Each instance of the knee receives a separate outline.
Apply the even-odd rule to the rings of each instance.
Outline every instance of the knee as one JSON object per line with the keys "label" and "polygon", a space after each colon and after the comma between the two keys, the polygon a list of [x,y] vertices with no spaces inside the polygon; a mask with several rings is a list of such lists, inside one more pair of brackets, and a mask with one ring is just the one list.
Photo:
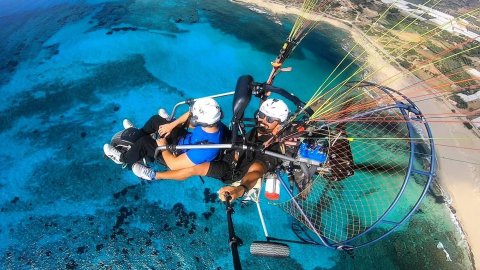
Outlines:
{"label": "knee", "polygon": [[153,125],[158,125],[158,122],[159,124],[162,118],[158,115],[154,115],[152,116],[151,116],[147,122],[147,123],[151,123]]}
{"label": "knee", "polygon": [[149,135],[145,135],[147,136],[143,136],[137,141],[140,145],[145,146],[149,146],[153,145],[156,146],[156,141]]}
{"label": "knee", "polygon": [[157,130],[159,126],[165,124],[169,122],[164,118],[160,117],[162,116],[157,115],[153,115],[149,120],[149,122],[153,123],[153,124]]}

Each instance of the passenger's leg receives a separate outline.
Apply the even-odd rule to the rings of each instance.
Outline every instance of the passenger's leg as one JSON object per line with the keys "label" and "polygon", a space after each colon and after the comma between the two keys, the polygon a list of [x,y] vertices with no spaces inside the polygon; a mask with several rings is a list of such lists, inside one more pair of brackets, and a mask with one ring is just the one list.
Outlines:
{"label": "passenger's leg", "polygon": [[133,146],[126,152],[121,155],[120,159],[121,161],[130,165],[144,158],[145,157],[154,158],[155,150],[157,148],[157,144],[155,140],[150,136],[143,136],[133,144]]}
{"label": "passenger's leg", "polygon": [[[158,115],[154,115],[147,121],[141,130],[146,133],[149,134],[157,132],[160,125],[162,125],[166,124],[170,122],[163,118]],[[175,127],[171,132],[167,139],[169,144],[177,144],[177,143],[180,138],[185,136],[187,132],[187,129],[182,126],[178,126],[180,127]]]}
{"label": "passenger's leg", "polygon": [[150,134],[157,132],[160,125],[163,125],[170,122],[166,120],[168,119],[163,118],[158,115],[154,115],[146,122],[142,129],[145,133]]}

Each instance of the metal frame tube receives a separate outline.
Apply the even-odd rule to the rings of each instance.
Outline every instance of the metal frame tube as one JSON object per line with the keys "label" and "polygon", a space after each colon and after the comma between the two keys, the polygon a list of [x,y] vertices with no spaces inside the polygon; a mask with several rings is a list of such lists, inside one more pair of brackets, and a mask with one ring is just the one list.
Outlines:
{"label": "metal frame tube", "polygon": [[155,157],[157,156],[159,151],[166,150],[170,148],[182,150],[191,149],[238,149],[250,151],[257,151],[265,154],[271,156],[284,160],[300,163],[304,163],[310,165],[319,166],[322,164],[315,160],[304,158],[294,158],[271,151],[265,150],[267,151],[261,151],[263,150],[256,149],[252,146],[243,145],[227,144],[200,144],[196,145],[174,145],[158,146],[155,151]]}
{"label": "metal frame tube", "polygon": [[[366,234],[375,228],[392,210],[396,205],[400,198],[403,194],[408,183],[410,179],[413,164],[414,156],[414,151],[415,147],[414,142],[410,139],[410,154],[409,163],[406,176],[405,177],[402,185],[397,195],[393,201],[387,209],[368,229],[361,233],[356,236],[344,241],[339,242],[339,244],[349,243],[362,236]],[[413,128],[411,124],[407,121],[408,132],[411,137],[413,132]],[[405,118],[406,116],[405,111],[402,107],[400,109]]]}
{"label": "metal frame tube", "polygon": [[[423,191],[413,207],[403,219],[396,223],[388,232],[377,238],[351,248],[357,248],[364,247],[377,242],[383,239],[395,231],[395,229],[402,225],[413,215],[420,205],[421,202],[425,197],[434,175],[435,174],[436,166],[435,159],[436,161],[435,148],[432,133],[430,127],[425,120],[423,124],[427,132],[430,148],[430,169],[428,173],[421,173],[424,175],[428,175],[428,179]],[[412,112],[422,118],[424,117],[414,102],[403,94],[397,91],[387,87],[368,82],[364,82],[365,85],[378,87],[381,90],[390,95],[392,92],[402,97],[408,102],[410,106],[400,102],[394,107],[399,108],[407,121],[407,125],[410,137],[414,132],[413,125],[408,121],[406,111]],[[392,204],[387,210],[389,212],[395,206],[405,189],[406,184],[410,179],[412,172],[416,171],[412,169],[413,165],[414,153],[415,146],[413,141],[410,141],[411,149],[408,172],[401,190]],[[367,230],[356,236],[350,239],[343,241],[337,244],[348,243],[369,232],[379,224],[385,217],[388,213],[385,213],[373,224]]]}
{"label": "metal frame tube", "polygon": [[[197,99],[191,99],[184,101],[179,102],[176,104],[172,110],[171,115],[166,119],[169,121],[171,121],[175,115],[177,108],[181,105],[187,104],[187,102],[191,101],[195,101],[199,99],[200,98],[195,98]],[[214,95],[203,97],[201,98],[214,98],[221,97],[225,96],[232,95],[236,92],[234,91],[229,91],[231,92],[227,92]]]}
{"label": "metal frame tube", "polygon": [[260,205],[260,204],[258,200],[255,201],[257,208],[258,213],[261,223],[262,227],[264,231],[264,234],[268,241],[269,238],[268,231],[266,227],[265,221],[263,215]]}
{"label": "metal frame tube", "polygon": [[404,218],[396,223],[398,224],[389,230],[389,231],[378,238],[358,246],[356,248],[364,247],[377,242],[383,239],[395,231],[395,229],[402,225],[416,212],[419,207],[421,202],[425,197],[433,178],[435,174],[436,167],[435,156],[435,149],[432,135],[431,130],[428,124],[424,123],[426,128],[431,147],[430,163],[431,165],[429,170],[427,183],[419,198],[412,209],[410,211]]}

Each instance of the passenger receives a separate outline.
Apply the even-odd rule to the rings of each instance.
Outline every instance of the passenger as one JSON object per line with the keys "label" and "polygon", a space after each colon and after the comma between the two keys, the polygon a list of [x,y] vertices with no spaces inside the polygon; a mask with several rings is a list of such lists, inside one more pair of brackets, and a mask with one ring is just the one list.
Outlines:
{"label": "passenger", "polygon": [[[141,130],[144,135],[137,140],[127,152],[122,153],[109,144],[104,145],[104,154],[118,164],[125,164],[132,165],[145,157],[154,158],[156,148],[167,144],[167,139],[169,144],[188,145],[206,143],[218,144],[223,140],[226,127],[221,123],[222,113],[221,109],[217,102],[211,98],[202,98],[195,101],[190,111],[184,114],[173,122],[167,120],[168,115],[161,116],[159,115],[152,116],[145,124]],[[214,160],[219,155],[220,149],[191,149],[174,154],[167,150],[163,150],[159,158],[162,163],[171,169],[176,170],[190,167]],[[190,117],[190,126],[194,129],[189,133],[182,127]],[[166,137],[168,138],[153,139],[151,134],[158,132],[161,137]]]}
{"label": "passenger", "polygon": [[[192,176],[206,176],[216,178],[227,184],[231,184],[241,179],[240,186],[225,186],[219,190],[219,195],[221,200],[225,200],[224,193],[228,192],[234,200],[244,195],[256,185],[258,179],[266,173],[275,169],[282,161],[277,158],[257,152],[229,150],[225,154],[221,160],[209,162],[183,169],[160,172],[155,172],[151,169],[138,163],[134,164],[132,170],[137,176],[146,180],[159,180],[163,179],[180,180],[184,180]],[[247,144],[253,144],[260,145],[269,141],[280,131],[282,123],[285,123],[289,114],[288,106],[281,100],[277,99],[267,99],[261,106],[256,116],[257,126],[246,134]],[[284,153],[284,147],[278,143],[273,143],[265,149],[279,153]]]}

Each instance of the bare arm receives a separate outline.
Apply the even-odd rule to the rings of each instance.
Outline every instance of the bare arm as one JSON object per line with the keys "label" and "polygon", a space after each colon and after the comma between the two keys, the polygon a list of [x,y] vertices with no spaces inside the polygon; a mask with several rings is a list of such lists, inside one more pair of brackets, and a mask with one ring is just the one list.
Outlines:
{"label": "bare arm", "polygon": [[181,124],[185,123],[188,119],[190,115],[190,112],[187,112],[185,113],[174,121],[172,122],[171,123],[171,124],[175,124],[175,126],[181,125]]}
{"label": "bare arm", "polygon": [[169,136],[169,135],[174,128],[186,122],[188,119],[190,115],[190,112],[187,112],[185,113],[174,121],[163,125],[159,126],[159,134],[166,137]]}
{"label": "bare arm", "polygon": [[[191,161],[188,157],[186,153],[184,153],[178,156],[172,155],[174,154],[167,150],[162,150],[161,154],[167,166],[170,170],[176,170],[195,166],[196,164]],[[165,138],[161,138],[156,140],[157,146],[162,146],[166,145],[167,142]]]}
{"label": "bare arm", "polygon": [[[245,176],[242,178],[240,186],[227,186],[222,188],[218,191],[220,200],[225,201],[225,193],[228,192],[232,198],[231,199],[232,201],[238,198],[243,196],[247,191],[253,188],[256,184],[259,178],[260,178],[265,174],[267,170],[263,163],[255,161],[249,168]],[[243,188],[244,185],[247,189]]]}
{"label": "bare arm", "polygon": [[207,174],[210,164],[211,163],[204,163],[191,167],[176,170],[172,170],[161,172],[157,172],[155,176],[155,179],[159,180],[163,179],[167,179],[181,181],[186,179],[192,176],[204,176]]}

